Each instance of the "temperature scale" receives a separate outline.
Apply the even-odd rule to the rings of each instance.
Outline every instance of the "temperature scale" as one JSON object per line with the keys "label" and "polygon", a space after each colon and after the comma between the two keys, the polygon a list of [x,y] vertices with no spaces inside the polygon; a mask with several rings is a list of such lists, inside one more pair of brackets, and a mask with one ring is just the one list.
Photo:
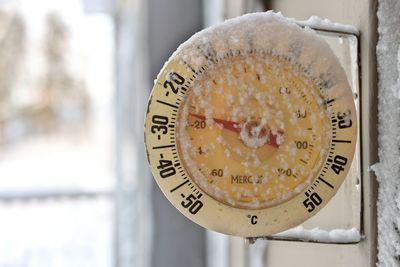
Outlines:
{"label": "temperature scale", "polygon": [[178,48],[159,73],[149,100],[145,122],[145,142],[149,164],[157,183],[167,198],[180,212],[201,226],[226,234],[247,237],[267,236],[298,225],[318,212],[334,195],[343,181],[350,167],[356,144],[356,114],[353,97],[343,69],[327,44],[311,30],[301,28],[293,21],[271,12],[245,15],[204,30],[196,34]]}

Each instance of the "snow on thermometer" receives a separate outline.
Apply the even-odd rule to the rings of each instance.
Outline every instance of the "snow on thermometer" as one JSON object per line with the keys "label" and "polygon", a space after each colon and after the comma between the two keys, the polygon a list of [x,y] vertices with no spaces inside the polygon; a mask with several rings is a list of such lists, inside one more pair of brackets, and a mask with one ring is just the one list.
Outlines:
{"label": "snow on thermometer", "polygon": [[222,233],[246,237],[253,237],[270,235],[298,225],[316,213],[332,198],[344,179],[352,161],[356,143],[356,115],[352,93],[342,67],[326,43],[311,30],[299,28],[293,21],[271,12],[245,15],[204,30],[196,34],[178,48],[165,65],[158,76],[149,100],[145,124],[145,136],[147,153],[152,172],[160,188],[171,203],[186,216],[200,225]]}

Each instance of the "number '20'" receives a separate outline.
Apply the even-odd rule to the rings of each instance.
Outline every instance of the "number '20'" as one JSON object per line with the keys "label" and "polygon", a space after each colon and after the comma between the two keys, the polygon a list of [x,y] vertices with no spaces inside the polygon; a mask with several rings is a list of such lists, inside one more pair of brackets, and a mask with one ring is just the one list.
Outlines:
{"label": "number '20'", "polygon": [[164,82],[163,87],[167,89],[170,88],[173,93],[177,94],[179,90],[180,89],[176,86],[183,85],[185,81],[185,80],[181,75],[175,72],[173,72],[168,75],[168,79]]}

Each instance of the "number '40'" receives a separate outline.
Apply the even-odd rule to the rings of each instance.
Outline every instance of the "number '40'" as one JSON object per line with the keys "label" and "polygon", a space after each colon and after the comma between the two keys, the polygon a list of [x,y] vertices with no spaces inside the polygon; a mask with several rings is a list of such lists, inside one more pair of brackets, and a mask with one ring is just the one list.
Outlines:
{"label": "number '40'", "polygon": [[159,171],[161,178],[167,178],[171,176],[176,174],[176,171],[171,160],[165,160],[161,159],[160,161],[159,159],[159,165],[156,167],[161,171]]}
{"label": "number '40'", "polygon": [[344,167],[347,163],[347,158],[339,155],[336,155],[331,166],[331,168],[336,174],[340,174],[340,172],[344,170]]}

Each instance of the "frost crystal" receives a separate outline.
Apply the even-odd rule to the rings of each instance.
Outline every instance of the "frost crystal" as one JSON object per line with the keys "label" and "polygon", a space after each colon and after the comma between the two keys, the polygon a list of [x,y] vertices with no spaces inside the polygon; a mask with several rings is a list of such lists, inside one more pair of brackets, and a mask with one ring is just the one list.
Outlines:
{"label": "frost crystal", "polygon": [[333,243],[337,242],[340,243],[359,242],[361,238],[360,232],[356,228],[348,229],[336,229],[329,231],[323,230],[318,228],[310,229],[306,229],[301,226],[293,228],[275,235],[277,237],[282,237],[292,239],[297,239],[307,241]]}
{"label": "frost crystal", "polygon": [[377,47],[377,51],[379,82],[379,101],[378,105],[379,109],[379,162],[372,167],[376,174],[379,182],[378,211],[378,266],[383,267],[400,266],[400,202],[400,154],[399,150],[400,142],[400,63],[400,19],[399,15],[400,9],[400,2],[395,0],[380,0],[379,3],[378,15],[379,23],[378,27],[379,39]]}

